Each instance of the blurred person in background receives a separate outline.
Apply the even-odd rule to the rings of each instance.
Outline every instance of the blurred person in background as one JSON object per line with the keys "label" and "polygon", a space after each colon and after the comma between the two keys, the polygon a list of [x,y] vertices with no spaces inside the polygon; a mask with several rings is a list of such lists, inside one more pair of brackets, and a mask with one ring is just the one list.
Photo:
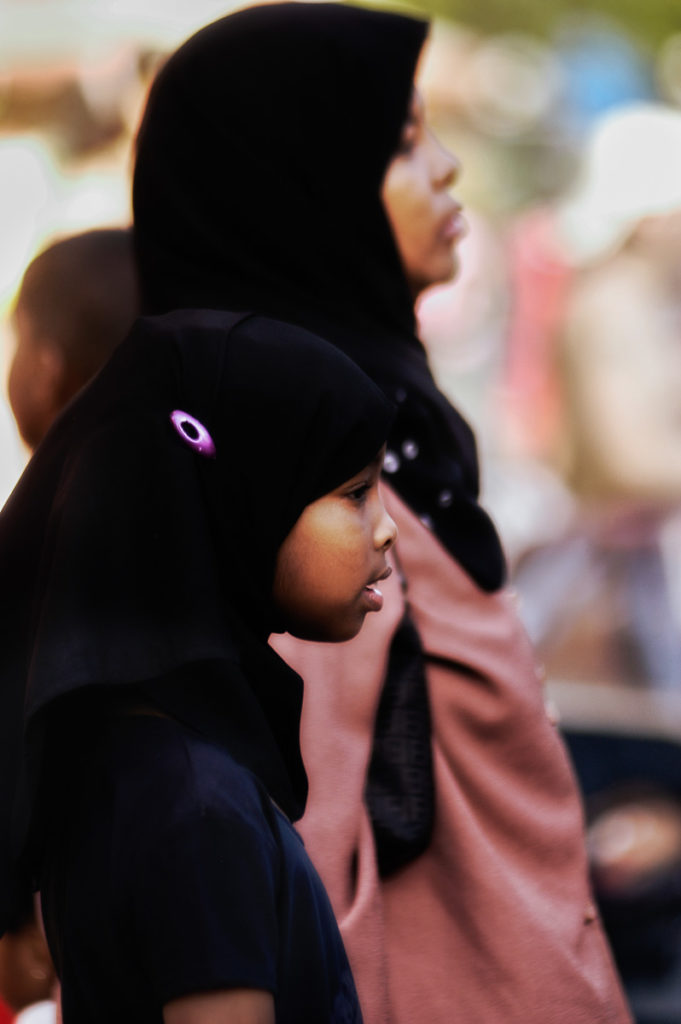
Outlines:
{"label": "blurred person in background", "polygon": [[553,385],[564,433],[558,464],[574,498],[572,520],[552,542],[531,549],[520,559],[513,576],[522,598],[522,612],[565,713],[564,726],[588,803],[590,848],[596,889],[614,949],[639,1024],[673,1024],[681,1009],[681,664],[681,112],[658,104],[635,104],[608,113],[595,125],[575,187],[549,213],[543,224],[552,231],[552,247],[535,264],[562,286],[554,289],[553,322],[543,338],[547,353],[553,351]]}
{"label": "blurred person in background", "polygon": [[[15,347],[8,380],[10,403],[22,438],[31,449],[36,448],[64,406],[95,375],[127,333],[138,312],[139,300],[130,229],[93,229],[56,241],[39,254],[25,271],[12,316]],[[27,892],[24,901],[12,918],[7,934],[0,939],[0,995],[15,1012],[42,1001],[53,994],[56,979],[43,933],[34,911],[32,894]],[[54,1005],[41,1009],[46,1019],[54,1018]]]}
{"label": "blurred person in background", "polygon": [[128,331],[138,313],[139,301],[131,232],[121,228],[91,230],[59,240],[48,247],[33,260],[25,272],[12,316],[16,347],[9,374],[8,389],[12,411],[23,439],[31,449],[36,447],[59,412],[99,369]]}
{"label": "blurred person in background", "polygon": [[[544,451],[560,470],[575,500],[571,524],[552,543],[525,554],[514,575],[523,597],[523,615],[550,673],[561,677],[633,684],[677,691],[681,688],[681,609],[674,581],[680,567],[673,556],[681,493],[681,113],[659,104],[636,104],[605,115],[595,128],[575,188],[549,212],[552,245],[534,248],[534,265],[564,282],[549,300],[547,287],[537,303],[552,306],[552,314],[542,316],[548,386],[555,396],[556,423],[563,424],[560,440],[544,437]],[[518,339],[522,333],[522,314],[512,331]]]}
{"label": "blurred person in background", "polygon": [[138,138],[134,185],[135,235],[144,308],[153,312],[182,307],[251,308],[308,327],[349,353],[398,405],[384,468],[385,501],[399,528],[394,575],[383,585],[384,610],[359,639],[328,653],[317,644],[279,640],[276,645],[310,681],[303,710],[303,751],[311,785],[300,832],[327,886],[346,943],[367,1024],[474,1020],[484,1024],[589,1024],[630,1020],[589,889],[580,802],[563,745],[546,713],[534,658],[505,585],[504,559],[494,526],[478,502],[478,463],[472,430],[434,385],[423,347],[415,334],[414,301],[427,287],[454,276],[464,224],[458,202],[449,195],[460,167],[431,134],[413,81],[427,26],[411,18],[339,4],[286,4],[242,10],[192,37],[165,65],[152,88]]}

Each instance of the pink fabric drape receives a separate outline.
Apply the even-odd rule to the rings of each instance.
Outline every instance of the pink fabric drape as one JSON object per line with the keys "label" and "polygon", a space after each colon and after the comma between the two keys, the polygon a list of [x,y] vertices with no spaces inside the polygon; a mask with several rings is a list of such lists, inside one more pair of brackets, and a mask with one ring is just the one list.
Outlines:
{"label": "pink fabric drape", "polygon": [[378,878],[371,827],[362,799],[376,711],[390,640],[405,603],[397,572],[384,585],[384,611],[369,618],[358,638],[343,645],[318,645],[278,636],[274,646],[306,679],[301,741],[310,783],[308,807],[299,829],[330,894],[354,971],[366,1024],[574,1024],[623,1024],[630,1019],[588,884],[581,804],[562,741],[547,715],[532,652],[508,592],[485,593],[457,566],[435,538],[389,488],[384,488],[386,506],[401,530],[395,552],[406,577],[408,600],[427,654],[437,800],[434,836],[427,852],[385,882]]}

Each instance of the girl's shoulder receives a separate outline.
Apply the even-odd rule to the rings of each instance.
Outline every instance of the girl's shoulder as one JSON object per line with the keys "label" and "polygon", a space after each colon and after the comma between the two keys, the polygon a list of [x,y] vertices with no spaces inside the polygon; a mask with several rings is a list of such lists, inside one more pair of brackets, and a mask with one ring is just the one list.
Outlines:
{"label": "girl's shoulder", "polygon": [[104,785],[114,792],[117,805],[130,820],[129,827],[135,828],[134,820],[143,820],[145,832],[151,824],[156,831],[169,835],[212,824],[254,833],[276,845],[275,811],[265,790],[253,774],[235,760],[227,749],[170,717],[145,712],[117,716],[109,725],[97,755]]}

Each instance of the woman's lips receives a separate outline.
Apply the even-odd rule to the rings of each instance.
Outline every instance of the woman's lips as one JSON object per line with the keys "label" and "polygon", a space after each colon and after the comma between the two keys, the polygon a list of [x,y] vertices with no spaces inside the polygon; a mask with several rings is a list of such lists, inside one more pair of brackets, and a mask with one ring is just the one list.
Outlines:
{"label": "woman's lips", "polygon": [[454,211],[445,219],[441,232],[443,240],[450,242],[458,241],[468,232],[468,224],[460,208]]}

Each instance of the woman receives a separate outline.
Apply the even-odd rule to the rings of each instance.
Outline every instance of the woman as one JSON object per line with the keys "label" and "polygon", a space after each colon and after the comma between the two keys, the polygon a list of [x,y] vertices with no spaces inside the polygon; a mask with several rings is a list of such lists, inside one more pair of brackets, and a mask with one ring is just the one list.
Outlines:
{"label": "woman", "polygon": [[452,275],[463,222],[448,192],[459,168],[429,134],[413,79],[427,27],[409,18],[336,4],[286,4],[243,11],[202,30],[169,61],[154,85],[140,131],[134,185],[135,230],[144,302],[152,310],[195,305],[260,309],[315,330],[351,355],[399,406],[385,463],[386,501],[401,531],[395,560],[400,569],[386,585],[384,612],[356,640],[329,653],[312,644],[284,647],[310,679],[303,715],[304,758],[310,774],[310,797],[302,828],[307,846],[325,881],[352,961],[365,1017],[370,1023],[469,1020],[490,1024],[588,1024],[629,1020],[589,891],[580,804],[561,742],[547,718],[531,651],[503,586],[504,562],[496,532],[478,502],[478,469],[473,434],[437,389],[415,332],[413,301],[423,288]]}
{"label": "woman", "polygon": [[[257,316],[209,311],[182,311],[140,321],[92,385],[72,404],[41,445],[0,517],[0,564],[12,597],[3,616],[2,756],[0,896],[11,894],[10,873],[38,878],[47,937],[61,983],[64,1024],[84,1022],[158,1024],[362,1024],[353,981],[329,901],[292,824],[303,811],[307,783],[298,745],[302,681],[266,644],[274,628],[333,642],[356,636],[368,612],[380,611],[386,555],[396,532],[377,491],[384,441],[393,414],[389,402],[349,358],[308,332]],[[266,474],[262,467],[268,452],[276,461]]]}

